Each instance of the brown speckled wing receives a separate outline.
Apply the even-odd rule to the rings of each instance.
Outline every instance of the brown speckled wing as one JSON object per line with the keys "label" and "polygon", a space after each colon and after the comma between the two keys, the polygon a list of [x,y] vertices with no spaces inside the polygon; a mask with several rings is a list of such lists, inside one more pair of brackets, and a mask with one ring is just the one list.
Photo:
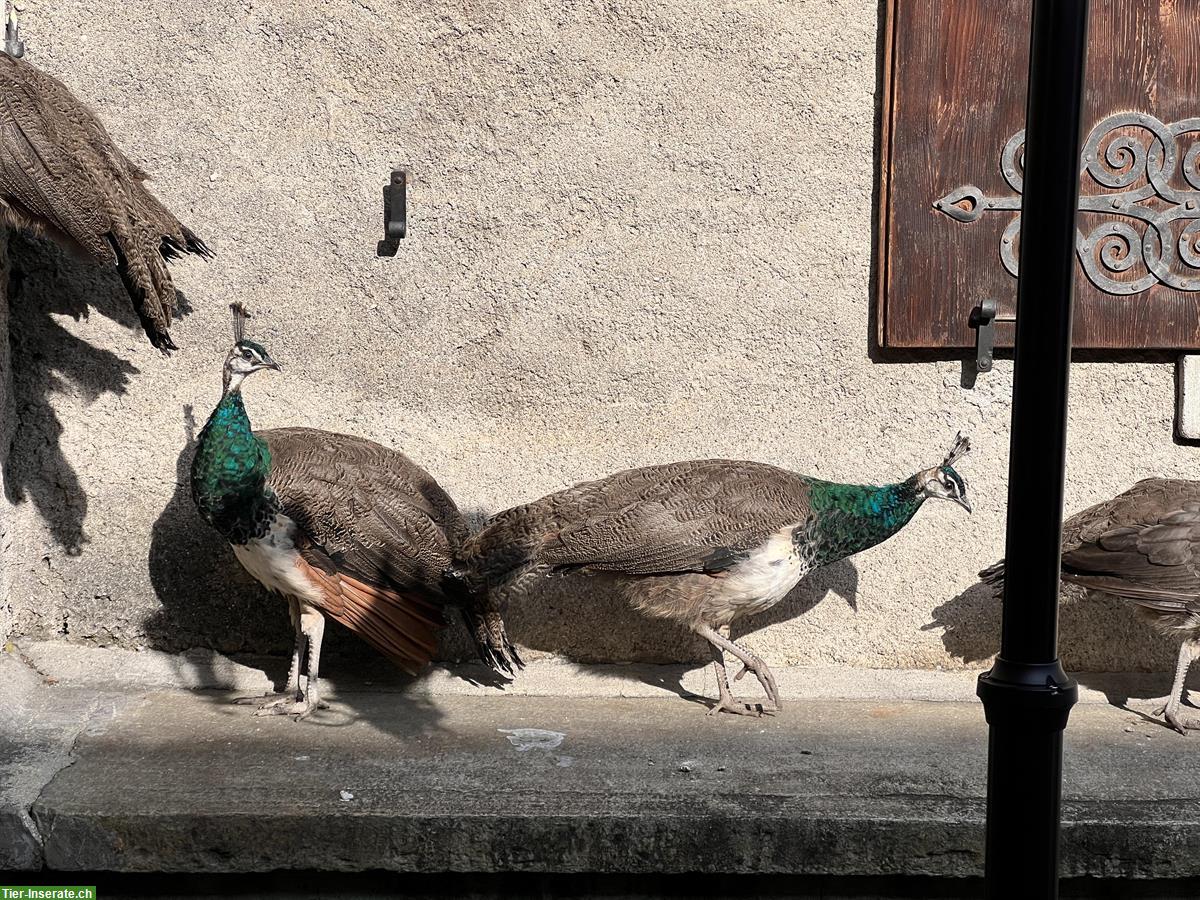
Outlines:
{"label": "brown speckled wing", "polygon": [[24,61],[0,53],[0,223],[40,230],[118,269],[146,331],[156,347],[173,349],[168,330],[177,299],[164,259],[188,252],[211,255],[205,244],[179,222],[141,183],[148,177],[119,150],[97,118],[58,81]]}
{"label": "brown speckled wing", "polygon": [[277,495],[286,514],[295,520],[310,543],[305,556],[311,564],[328,571],[329,567],[371,586],[442,599],[442,578],[455,550],[467,536],[467,523],[447,493],[422,468],[402,454],[362,438],[303,428],[290,428],[257,432],[267,443],[271,453],[271,471],[268,483]]}
{"label": "brown speckled wing", "polygon": [[794,474],[760,463],[705,459],[624,471],[597,481],[588,482],[499,514],[464,547],[464,561],[478,576],[492,581],[503,580],[530,565],[640,575],[722,571],[784,527],[804,522],[809,513],[808,486]]}
{"label": "brown speckled wing", "polygon": [[1182,480],[1146,479],[1112,500],[1096,505],[1070,518],[1064,525],[1063,580],[1121,596],[1160,611],[1183,611],[1200,601],[1200,483]]}
{"label": "brown speckled wing", "polygon": [[1111,499],[1094,505],[1070,517],[1064,522],[1062,545],[1064,554],[1085,542],[1094,542],[1104,532],[1113,528],[1155,524],[1163,516],[1192,504],[1200,504],[1200,482],[1176,479],[1151,478],[1140,481],[1124,492]]}

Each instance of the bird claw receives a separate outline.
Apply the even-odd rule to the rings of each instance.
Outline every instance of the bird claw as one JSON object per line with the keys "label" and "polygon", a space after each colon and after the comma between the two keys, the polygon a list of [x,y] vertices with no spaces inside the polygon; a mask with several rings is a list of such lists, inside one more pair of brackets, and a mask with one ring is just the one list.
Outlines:
{"label": "bird claw", "polygon": [[773,705],[775,710],[782,710],[782,705],[775,682],[773,674],[764,662],[754,656],[751,663],[743,663],[743,667],[734,677],[734,682],[739,681],[749,672],[753,672],[767,695],[768,699]]}
{"label": "bird claw", "polygon": [[296,691],[287,691],[280,693],[270,693],[262,695],[237,697],[232,702],[236,705],[259,705],[263,707],[277,705],[300,700],[304,696]]}
{"label": "bird claw", "polygon": [[707,712],[707,716],[713,716],[723,711],[733,714],[757,717],[763,716],[765,711],[762,704],[741,700],[735,697],[730,696],[719,699]]}
{"label": "bird claw", "polygon": [[1151,713],[1156,717],[1163,717],[1167,725],[1179,734],[1186,736],[1189,730],[1200,730],[1200,719],[1178,716],[1166,707],[1160,707]]}
{"label": "bird claw", "polygon": [[329,708],[327,703],[322,701],[312,702],[306,698],[303,692],[291,691],[278,694],[271,694],[255,697],[245,697],[235,698],[234,703],[240,705],[257,704],[258,708],[252,713],[256,717],[279,715],[292,716],[298,721],[307,717],[317,710]]}
{"label": "bird claw", "polygon": [[278,715],[290,716],[299,721],[307,718],[315,711],[329,708],[328,704],[322,701],[312,702],[306,699],[299,699],[289,698],[284,701],[276,701],[262,705],[252,714],[256,717]]}

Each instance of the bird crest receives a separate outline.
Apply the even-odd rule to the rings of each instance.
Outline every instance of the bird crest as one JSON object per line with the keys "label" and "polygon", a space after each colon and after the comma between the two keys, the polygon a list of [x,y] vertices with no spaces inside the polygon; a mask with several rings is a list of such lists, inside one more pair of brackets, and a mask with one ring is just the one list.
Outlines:
{"label": "bird crest", "polygon": [[969,439],[959,432],[952,447],[947,453],[942,464],[942,468],[951,468],[959,460],[965,456],[970,452],[970,443]]}
{"label": "bird crest", "polygon": [[241,344],[245,338],[245,325],[247,320],[252,317],[241,301],[234,301],[230,306],[232,317],[233,332],[235,344]]}

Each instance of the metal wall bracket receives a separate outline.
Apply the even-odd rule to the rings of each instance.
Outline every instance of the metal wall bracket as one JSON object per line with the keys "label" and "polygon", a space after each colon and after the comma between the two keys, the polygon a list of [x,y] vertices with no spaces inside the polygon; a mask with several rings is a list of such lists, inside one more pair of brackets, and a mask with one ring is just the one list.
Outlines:
{"label": "metal wall bracket", "polygon": [[1178,357],[1176,368],[1176,437],[1181,441],[1195,442],[1200,441],[1200,355],[1184,354]]}
{"label": "metal wall bracket", "polygon": [[24,56],[25,50],[25,44],[20,35],[20,29],[15,10],[9,0],[5,0],[4,7],[5,16],[4,41],[4,52],[11,57],[20,58]]}
{"label": "metal wall bracket", "polygon": [[392,172],[389,184],[384,189],[385,227],[385,236],[378,246],[378,256],[394,257],[398,252],[400,240],[405,238],[407,233],[407,189],[408,175],[407,170],[397,169]]}
{"label": "metal wall bracket", "polygon": [[[976,350],[973,375],[992,371],[994,363],[993,353],[995,344],[995,323],[1000,322],[1014,322],[1015,316],[998,316],[998,302],[994,299],[988,298],[970,312],[969,325],[976,330]],[[969,385],[964,379],[964,386],[972,388],[975,380],[971,377]]]}

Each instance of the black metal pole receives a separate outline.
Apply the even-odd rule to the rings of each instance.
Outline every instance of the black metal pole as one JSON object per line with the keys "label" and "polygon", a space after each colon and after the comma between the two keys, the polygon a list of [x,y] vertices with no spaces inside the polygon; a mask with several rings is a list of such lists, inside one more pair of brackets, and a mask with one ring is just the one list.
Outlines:
{"label": "black metal pole", "polygon": [[1078,690],[1057,659],[1057,624],[1076,229],[1080,168],[1080,129],[1089,0],[1034,0],[1027,104],[1024,181],[1020,246],[1005,576],[1001,649],[994,667],[979,678],[978,692],[990,727],[985,875],[989,898],[1056,898],[1062,763],[1062,736]]}

